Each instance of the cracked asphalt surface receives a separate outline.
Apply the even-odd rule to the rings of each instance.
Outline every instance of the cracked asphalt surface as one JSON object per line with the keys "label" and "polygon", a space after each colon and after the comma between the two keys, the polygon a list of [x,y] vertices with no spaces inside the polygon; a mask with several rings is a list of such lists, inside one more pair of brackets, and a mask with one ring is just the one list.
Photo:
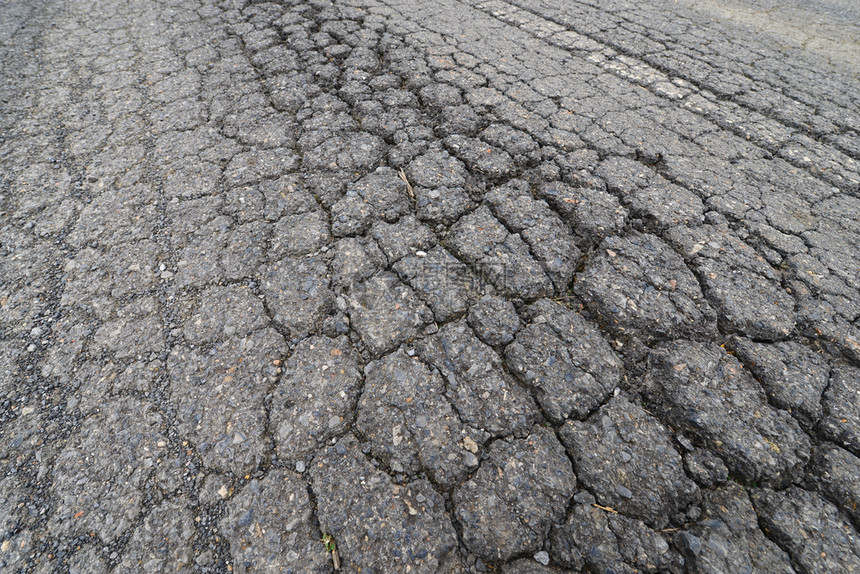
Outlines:
{"label": "cracked asphalt surface", "polygon": [[696,4],[663,0],[373,0],[252,2],[236,0],[6,0],[0,4],[0,566],[2,572],[333,572],[402,573],[860,572],[860,36],[856,5],[838,0],[773,4],[764,0]]}

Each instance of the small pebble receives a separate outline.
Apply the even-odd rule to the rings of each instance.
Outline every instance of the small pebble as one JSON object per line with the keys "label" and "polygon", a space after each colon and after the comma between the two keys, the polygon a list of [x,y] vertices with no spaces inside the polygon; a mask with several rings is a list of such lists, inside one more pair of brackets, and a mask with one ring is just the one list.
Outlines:
{"label": "small pebble", "polygon": [[472,469],[477,468],[479,464],[479,461],[476,455],[470,452],[466,452],[463,459],[464,464],[467,468]]}
{"label": "small pebble", "polygon": [[195,563],[200,566],[207,566],[213,564],[213,555],[211,551],[207,550],[195,558]]}
{"label": "small pebble", "polygon": [[690,440],[681,435],[679,435],[676,437],[679,444],[687,451],[691,452],[696,449]]}
{"label": "small pebble", "polygon": [[593,504],[597,501],[592,494],[587,491],[581,491],[576,493],[574,497],[575,502],[582,504]]}
{"label": "small pebble", "polygon": [[463,440],[463,447],[467,450],[472,453],[478,453],[479,448],[476,442],[470,437],[466,436]]}
{"label": "small pebble", "polygon": [[534,555],[534,559],[542,565],[547,566],[550,560],[548,552],[544,551],[540,551]]}

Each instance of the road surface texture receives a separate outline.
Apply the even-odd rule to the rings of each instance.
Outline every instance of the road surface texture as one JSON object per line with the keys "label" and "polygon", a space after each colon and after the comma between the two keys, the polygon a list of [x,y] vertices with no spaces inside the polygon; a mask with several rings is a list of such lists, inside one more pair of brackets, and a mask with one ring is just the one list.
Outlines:
{"label": "road surface texture", "polygon": [[611,0],[364,0],[259,2],[191,0],[6,0],[0,3],[0,251],[0,571],[5,572],[333,572],[390,573],[860,572],[860,31],[857,5],[850,2]]}

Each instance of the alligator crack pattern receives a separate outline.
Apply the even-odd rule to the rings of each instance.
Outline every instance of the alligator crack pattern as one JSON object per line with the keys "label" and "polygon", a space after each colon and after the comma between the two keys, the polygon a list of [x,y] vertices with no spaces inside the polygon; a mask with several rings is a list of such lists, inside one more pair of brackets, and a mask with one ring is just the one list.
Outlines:
{"label": "alligator crack pattern", "polygon": [[[601,2],[552,0],[68,1],[14,0],[0,4],[0,566],[4,572],[332,572],[336,550],[341,572],[687,572],[848,572],[860,569],[860,292],[860,94],[853,69],[819,50],[777,48],[741,26],[665,0]],[[822,15],[842,15],[836,0],[820,0]]]}

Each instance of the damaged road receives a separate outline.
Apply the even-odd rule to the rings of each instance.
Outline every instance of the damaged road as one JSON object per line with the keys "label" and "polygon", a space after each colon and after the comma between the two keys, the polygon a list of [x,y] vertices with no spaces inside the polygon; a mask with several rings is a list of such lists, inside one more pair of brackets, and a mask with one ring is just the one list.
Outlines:
{"label": "damaged road", "polygon": [[[363,572],[548,574],[566,572],[860,572],[860,43],[855,7],[839,1],[790,4],[785,22],[769,17],[767,1],[698,6],[661,0],[596,3],[584,0],[96,1],[9,0],[0,5],[0,568],[4,572]],[[798,19],[815,13],[816,42],[798,32]]]}

